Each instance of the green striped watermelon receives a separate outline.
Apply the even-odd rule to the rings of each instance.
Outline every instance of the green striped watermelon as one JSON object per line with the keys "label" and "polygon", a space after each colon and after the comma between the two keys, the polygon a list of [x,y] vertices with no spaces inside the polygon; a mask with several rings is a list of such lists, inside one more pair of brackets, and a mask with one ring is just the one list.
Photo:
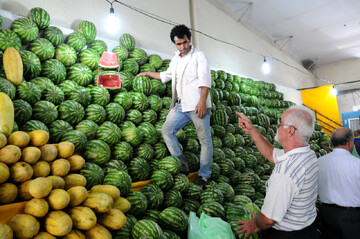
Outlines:
{"label": "green striped watermelon", "polygon": [[61,82],[58,86],[63,92],[66,98],[68,98],[70,96],[71,92],[75,90],[75,89],[79,87],[79,86],[76,82],[68,80],[64,80],[66,81]]}
{"label": "green striped watermelon", "polygon": [[111,172],[122,171],[128,172],[127,166],[126,165],[123,161],[119,160],[111,160],[104,164],[104,170],[106,174],[107,174]]}
{"label": "green striped watermelon", "polygon": [[121,133],[122,137],[125,141],[129,143],[133,146],[137,146],[141,144],[143,140],[143,134],[140,129],[139,129],[135,127],[129,127],[122,129]]}
{"label": "green striped watermelon", "polygon": [[88,140],[91,140],[96,138],[97,132],[98,127],[99,127],[94,121],[90,120],[83,120],[79,122],[75,127],[76,130],[81,132],[85,134]]}
{"label": "green striped watermelon", "polygon": [[203,191],[201,187],[202,186],[195,185],[195,184],[191,182],[186,190],[183,191],[183,196],[186,198],[188,198],[196,200],[198,199]]}
{"label": "green striped watermelon", "polygon": [[53,103],[46,101],[37,101],[33,106],[33,112],[32,117],[37,120],[39,120],[46,124],[47,125],[51,124],[52,122],[56,120],[58,116],[58,112],[56,107]]}
{"label": "green striped watermelon", "polygon": [[22,59],[23,65],[23,75],[26,80],[30,80],[39,76],[41,72],[41,64],[40,60],[37,55],[30,51],[24,50],[19,52]]}
{"label": "green striped watermelon", "polygon": [[105,106],[106,115],[106,119],[116,124],[119,124],[124,120],[125,116],[125,112],[123,108],[120,104],[114,103],[110,103]]}
{"label": "green striped watermelon", "polygon": [[144,158],[136,157],[129,162],[128,169],[129,174],[135,182],[138,181],[142,181],[149,178],[148,177],[150,172],[150,167],[148,163]]}
{"label": "green striped watermelon", "polygon": [[77,87],[72,91],[71,91],[69,96],[68,97],[67,96],[68,100],[72,100],[77,102],[81,104],[83,107],[87,107],[91,102],[92,96],[91,98],[91,93],[87,88],[80,86],[78,87]]}
{"label": "green striped watermelon", "polygon": [[64,35],[63,33],[58,27],[54,26],[49,26],[43,31],[43,35],[45,39],[49,40],[55,47],[64,42]]}
{"label": "green striped watermelon", "polygon": [[157,142],[157,143],[153,145],[154,151],[154,158],[157,159],[161,159],[165,157],[170,154],[169,153],[168,150],[165,144],[161,142]]}
{"label": "green striped watermelon", "polygon": [[36,24],[39,29],[43,29],[47,28],[50,24],[50,15],[43,9],[39,7],[35,7],[30,10],[28,14],[28,18],[32,21],[36,23]]}
{"label": "green striped watermelon", "polygon": [[158,95],[152,94],[149,97],[148,95],[148,100],[150,109],[154,110],[155,112],[159,112],[162,108],[162,102],[161,98]]}
{"label": "green striped watermelon", "polygon": [[97,51],[93,49],[85,49],[81,50],[78,56],[80,62],[83,64],[87,65],[91,70],[95,70],[98,66],[98,65],[100,58],[100,57]]}
{"label": "green striped watermelon", "polygon": [[161,227],[155,222],[151,220],[146,219],[142,219],[135,224],[132,230],[131,234],[133,239],[152,238],[163,238],[163,233]]}
{"label": "green striped watermelon", "polygon": [[68,122],[67,122],[63,120],[55,120],[54,123],[53,121],[49,127],[50,137],[50,141],[53,143],[57,143],[61,142],[61,140],[64,134],[69,131],[74,129],[73,128]]}
{"label": "green striped watermelon", "polygon": [[126,199],[130,202],[131,206],[130,210],[127,212],[135,216],[142,216],[145,212],[147,208],[148,204],[148,202],[146,196],[140,191],[133,190],[135,191],[131,191],[127,196]]}
{"label": "green striped watermelon", "polygon": [[199,201],[198,201],[194,199],[187,198],[183,198],[182,202],[182,206],[179,208],[182,210],[187,214],[191,213],[190,212],[190,211],[194,212],[198,212],[197,211],[200,206],[200,205]]}
{"label": "green striped watermelon", "polygon": [[111,51],[117,54],[118,61],[123,61],[128,58],[129,54],[128,50],[123,46],[117,46]]}
{"label": "green striped watermelon", "polygon": [[100,56],[101,56],[104,51],[107,51],[107,45],[104,41],[100,40],[95,40],[89,44],[88,48],[92,49],[97,51]]}
{"label": "green striped watermelon", "polygon": [[97,104],[103,106],[107,105],[110,100],[110,95],[107,89],[101,86],[93,86],[95,87],[91,87],[90,90],[92,100],[92,104]]}
{"label": "green striped watermelon", "polygon": [[62,43],[55,48],[55,59],[59,60],[65,67],[68,67],[72,65],[76,62],[77,58],[77,54],[74,48],[68,44]]}
{"label": "green striped watermelon", "polygon": [[119,41],[121,46],[125,47],[128,51],[130,51],[134,50],[135,45],[135,41],[134,37],[127,33],[125,33],[121,35]]}
{"label": "green striped watermelon", "polygon": [[59,118],[60,119],[64,120],[73,125],[77,124],[78,123],[84,118],[85,112],[83,106],[77,102],[72,100],[66,100],[60,104],[58,108]]}
{"label": "green striped watermelon", "polygon": [[70,130],[63,134],[61,141],[65,141],[73,143],[75,147],[75,151],[77,152],[81,152],[85,147],[88,141],[86,136],[83,132],[76,130]]}
{"label": "green striped watermelon", "polygon": [[131,189],[132,184],[132,180],[128,173],[124,171],[114,171],[116,172],[111,172],[105,175],[103,182],[104,185],[112,185],[118,187],[121,193],[122,198],[123,197],[126,197],[129,193]]}
{"label": "green striped watermelon", "polygon": [[128,72],[123,71],[119,72],[120,76],[124,77],[122,79],[122,87],[126,89],[128,91],[132,90],[132,83],[134,76],[129,72]]}
{"label": "green striped watermelon", "polygon": [[18,18],[13,21],[10,27],[11,30],[14,31],[20,38],[23,43],[34,40],[38,36],[39,32],[39,30],[36,24],[32,21],[26,18]]}
{"label": "green striped watermelon", "polygon": [[49,78],[53,83],[57,85],[64,81],[66,77],[66,69],[64,65],[59,61],[55,59],[49,59],[42,63],[41,69],[42,67],[41,74],[44,78],[45,77]]}
{"label": "green striped watermelon", "polygon": [[138,92],[140,92],[146,95],[147,97],[152,91],[152,87],[151,83],[150,78],[149,78],[145,76],[138,76],[133,79],[132,87],[133,91]]}
{"label": "green striped watermelon", "polygon": [[153,184],[149,184],[147,185],[141,189],[141,191],[146,197],[148,201],[148,209],[158,209],[162,204],[164,200],[164,195],[162,190],[157,185]]}
{"label": "green striped watermelon", "polygon": [[29,50],[38,56],[41,62],[43,62],[54,57],[55,53],[55,49],[51,42],[48,40],[44,38],[37,38],[31,42],[29,46]]}
{"label": "green striped watermelon", "polygon": [[200,205],[199,209],[197,211],[197,215],[200,217],[202,213],[204,213],[209,216],[214,217],[219,217],[223,219],[225,218],[225,210],[223,206],[219,203],[215,201],[210,201],[212,202],[207,202]]}
{"label": "green striped watermelon", "polygon": [[20,125],[21,125],[30,119],[32,115],[32,108],[30,104],[26,101],[24,100],[18,99],[13,101],[14,113],[14,118],[16,122]]}
{"label": "green striped watermelon", "polygon": [[215,201],[221,204],[223,203],[224,199],[224,197],[221,191],[215,188],[207,188],[201,193],[200,198],[200,199],[202,203],[211,202]]}
{"label": "green striped watermelon", "polygon": [[112,238],[117,239],[125,239],[133,237],[131,235],[131,234],[133,227],[137,222],[137,220],[134,216],[130,214],[126,214],[126,219],[127,217],[126,223],[121,229],[112,231]]}
{"label": "green striped watermelon", "polygon": [[182,204],[182,197],[181,192],[175,189],[171,189],[167,191],[166,191],[164,195],[164,199],[163,206],[164,208],[173,207],[180,208]]}
{"label": "green striped watermelon", "polygon": [[101,185],[103,181],[105,175],[104,171],[101,167],[94,163],[92,163],[86,162],[83,167],[80,171],[80,172],[86,179],[86,187],[88,190],[92,188],[93,186],[97,185]]}
{"label": "green striped watermelon", "polygon": [[156,79],[151,79],[152,91],[152,93],[154,93],[160,96],[161,96],[165,93],[166,89],[166,84],[162,83],[160,80]]}
{"label": "green striped watermelon", "polygon": [[77,52],[79,52],[85,47],[86,43],[86,39],[84,35],[80,33],[70,33],[70,34],[66,36],[64,42],[68,44],[74,48]]}
{"label": "green striped watermelon", "polygon": [[102,125],[100,125],[97,131],[97,139],[98,139],[102,140],[111,145],[111,144],[115,144],[120,141],[121,137],[121,131],[119,127],[115,124],[109,121],[105,121]]}
{"label": "green striped watermelon", "polygon": [[155,72],[156,70],[153,65],[152,65],[149,63],[145,63],[141,65],[139,71],[142,72]]}
{"label": "green striped watermelon", "polygon": [[133,156],[133,150],[132,146],[128,143],[124,141],[121,141],[113,146],[112,150],[112,154],[114,158],[115,159],[120,160],[126,163],[131,161],[131,160]]}
{"label": "green striped watermelon", "polygon": [[91,120],[98,124],[102,124],[106,119],[106,112],[104,108],[100,105],[96,104],[89,104],[85,111],[85,117],[87,120]]}
{"label": "green striped watermelon", "polygon": [[96,28],[95,24],[89,21],[81,21],[79,25],[78,24],[77,32],[82,33],[84,36],[86,40],[86,43],[92,43],[95,39],[97,31]]}
{"label": "green striped watermelon", "polygon": [[139,71],[139,64],[133,59],[129,58],[123,61],[123,71],[128,72],[134,75],[138,75],[137,74]]}
{"label": "green striped watermelon", "polygon": [[41,96],[41,91],[39,87],[34,83],[30,82],[24,82],[17,86],[17,98],[20,99],[27,101],[29,104],[33,104],[40,100]]}
{"label": "green striped watermelon", "polygon": [[16,89],[14,85],[11,82],[4,78],[0,77],[0,92],[2,92],[6,94],[11,98],[9,99],[14,99],[14,98],[16,95]]}
{"label": "green striped watermelon", "polygon": [[36,84],[40,89],[43,95],[44,95],[45,92],[43,92],[47,89],[49,89],[55,87],[55,85],[49,78],[43,77],[37,77],[33,79],[32,78],[31,82]]}
{"label": "green striped watermelon", "polygon": [[49,129],[48,128],[45,124],[40,121],[36,120],[30,120],[26,122],[20,127],[21,131],[23,131],[27,133],[29,133],[36,130],[43,130],[49,133]]}
{"label": "green striped watermelon", "polygon": [[249,214],[249,210],[244,205],[236,204],[230,204],[226,210],[226,219],[227,221],[236,220],[238,221],[242,217],[247,214]]}
{"label": "green striped watermelon", "polygon": [[89,162],[91,162],[96,163],[100,165],[105,163],[110,160],[111,152],[110,148],[107,143],[101,140],[91,140],[89,141],[88,141],[85,147],[84,153],[85,159]]}
{"label": "green striped watermelon", "polygon": [[4,29],[0,29],[0,50],[2,50],[4,52],[8,47],[12,47],[19,51],[21,47],[22,46],[20,37],[13,31],[12,30]]}
{"label": "green striped watermelon", "polygon": [[142,116],[143,122],[148,122],[152,124],[155,124],[157,121],[157,114],[154,110],[150,109],[148,109],[142,112]]}
{"label": "green striped watermelon", "polygon": [[154,171],[151,177],[151,183],[156,185],[162,189],[162,190],[166,190],[172,187],[174,180],[171,173],[169,171],[160,169],[155,171]]}
{"label": "green striped watermelon", "polygon": [[137,125],[138,124],[141,122],[142,122],[142,115],[140,111],[136,109],[130,109],[126,111],[126,120],[129,121],[130,121]]}
{"label": "green striped watermelon", "polygon": [[232,202],[235,196],[235,194],[234,190],[230,184],[224,182],[222,183],[218,183],[216,187],[219,191],[220,190],[223,195],[225,203],[226,202]]}
{"label": "green striped watermelon", "polygon": [[148,143],[152,145],[156,143],[157,141],[156,134],[156,130],[154,126],[151,123],[147,122],[142,122],[138,127],[138,128],[141,132],[143,134],[143,138],[144,142]]}
{"label": "green striped watermelon", "polygon": [[135,156],[138,157],[144,158],[148,162],[152,160],[154,154],[154,150],[152,146],[150,144],[146,143],[141,143],[135,150]]}
{"label": "green striped watermelon", "polygon": [[178,208],[173,207],[169,207],[165,209],[160,213],[160,221],[163,226],[164,224],[164,227],[174,231],[181,232],[186,230],[188,226],[188,217],[185,213],[185,212]]}
{"label": "green striped watermelon", "polygon": [[155,69],[156,69],[160,68],[162,64],[162,59],[159,55],[155,54],[151,54],[150,56],[149,54],[148,61]]}
{"label": "green striped watermelon", "polygon": [[147,60],[147,54],[143,49],[139,48],[136,48],[131,51],[130,52],[129,58],[134,59],[139,65],[140,66],[144,64]]}
{"label": "green striped watermelon", "polygon": [[168,171],[172,174],[178,174],[180,171],[181,166],[181,162],[177,157],[173,156],[168,156],[160,160],[158,165],[159,169],[167,170]]}
{"label": "green striped watermelon", "polygon": [[130,94],[131,93],[125,92],[120,92],[114,97],[113,102],[117,103],[122,106],[124,110],[127,110],[131,108],[132,104],[132,98]]}

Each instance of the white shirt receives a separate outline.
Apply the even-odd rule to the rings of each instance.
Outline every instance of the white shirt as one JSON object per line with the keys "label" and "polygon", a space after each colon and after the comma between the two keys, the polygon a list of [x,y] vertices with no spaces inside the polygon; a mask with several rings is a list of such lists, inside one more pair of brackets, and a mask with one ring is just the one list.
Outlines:
{"label": "white shirt", "polygon": [[336,148],[329,154],[327,154],[319,158],[319,164],[320,168],[319,173],[319,194],[321,202],[329,204],[336,204],[345,207],[360,207],[360,159],[355,157],[347,150],[340,148]]}
{"label": "white shirt", "polygon": [[273,154],[275,165],[274,169],[267,183],[267,187],[265,199],[261,211],[266,217],[276,221],[272,228],[283,231],[291,231],[300,230],[312,224],[316,217],[316,209],[315,205],[317,196],[318,168],[318,162],[315,154],[308,146],[294,149],[286,153],[283,150],[275,148]]}
{"label": "white shirt", "polygon": [[176,84],[177,98],[180,99],[182,98],[182,81],[181,76],[182,78],[182,73],[184,70],[188,61],[188,59],[186,59],[190,57],[190,55],[188,54],[182,57],[179,57],[179,59],[177,63],[176,70]]}
{"label": "white shirt", "polygon": [[[181,80],[181,85],[182,93],[181,97],[182,111],[185,112],[194,111],[196,106],[200,100],[201,92],[201,87],[206,87],[211,88],[211,77],[210,70],[207,58],[203,52],[197,49],[192,46],[192,48],[185,58],[183,63],[183,67],[182,71],[178,72],[176,70],[180,57],[178,51],[174,57],[173,57],[167,70],[163,72],[160,72],[160,77],[162,82],[165,83],[172,80],[172,99],[171,108],[173,108],[177,99],[176,95],[177,95],[175,82],[176,74],[180,74],[178,76]],[[211,109],[211,105],[210,90],[209,92],[206,101],[206,107]]]}

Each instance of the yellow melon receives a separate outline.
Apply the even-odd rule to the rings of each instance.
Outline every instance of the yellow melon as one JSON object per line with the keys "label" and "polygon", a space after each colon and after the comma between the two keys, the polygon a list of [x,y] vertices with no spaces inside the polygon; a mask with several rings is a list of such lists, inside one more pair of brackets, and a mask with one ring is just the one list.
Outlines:
{"label": "yellow melon", "polygon": [[51,208],[55,210],[60,210],[68,206],[68,205],[70,201],[70,195],[63,189],[53,189],[48,196],[47,200]]}
{"label": "yellow melon", "polygon": [[17,86],[21,83],[23,76],[23,63],[21,57],[19,53],[16,49],[12,47],[8,47],[4,52],[3,57],[3,64],[6,77],[6,79],[13,83],[16,87]]}
{"label": "yellow melon", "polygon": [[26,203],[24,211],[27,214],[37,217],[43,217],[47,214],[49,210],[49,206],[47,201],[44,199],[40,199],[34,198],[32,199]]}
{"label": "yellow melon", "polygon": [[89,192],[87,199],[84,201],[83,205],[88,207],[92,209],[97,213],[104,213],[109,211],[110,210],[113,203],[113,200],[111,196],[104,193],[92,192],[90,194]]}
{"label": "yellow melon", "polygon": [[64,236],[68,234],[71,230],[73,226],[73,223],[71,217],[66,213],[62,211],[52,211],[46,216],[45,221],[45,228],[47,232],[55,236]]}
{"label": "yellow melon", "polygon": [[34,238],[35,239],[55,239],[57,238],[53,236],[47,232],[41,232],[37,234]]}
{"label": "yellow melon", "polygon": [[63,158],[67,158],[73,155],[74,151],[75,151],[75,147],[73,143],[71,142],[65,141],[57,144],[56,146],[58,150],[58,156]]}
{"label": "yellow melon", "polygon": [[53,175],[49,176],[46,177],[49,179],[50,179],[53,185],[53,189],[64,189],[65,187],[65,181],[62,177]]}
{"label": "yellow melon", "polygon": [[30,194],[29,189],[30,183],[34,180],[30,180],[26,181],[19,185],[19,198],[23,200],[24,201],[25,201],[29,200],[33,198],[34,197]]}
{"label": "yellow melon", "polygon": [[21,158],[24,161],[30,164],[34,164],[35,163],[40,159],[41,155],[41,150],[38,148],[33,146],[29,146],[22,149]]}
{"label": "yellow melon", "polygon": [[105,227],[99,224],[96,224],[95,226],[88,230],[84,231],[85,236],[86,238],[97,239],[112,239],[112,235],[109,230],[105,228]]}
{"label": "yellow melon", "polygon": [[18,146],[12,145],[8,145],[0,149],[0,162],[2,162],[8,164],[12,164],[17,162],[21,157],[21,150]]}
{"label": "yellow melon", "polygon": [[17,215],[10,219],[9,223],[8,224],[12,229],[14,234],[14,238],[28,239],[32,238],[39,233],[40,225],[36,218],[31,215],[23,214],[17,214]]}
{"label": "yellow melon", "polygon": [[11,228],[11,227],[6,224],[2,223],[0,223],[0,234],[2,239],[13,239],[13,232]]}
{"label": "yellow melon", "polygon": [[120,197],[116,199],[113,204],[112,207],[120,210],[125,213],[130,210],[131,206],[131,204],[126,198]]}
{"label": "yellow melon", "polygon": [[32,165],[34,173],[33,172],[33,176],[34,178],[41,177],[45,177],[49,175],[50,171],[50,166],[49,162],[45,161],[39,161]]}
{"label": "yellow melon", "polygon": [[4,147],[7,143],[7,139],[5,135],[2,133],[0,133],[0,149]]}
{"label": "yellow melon", "polygon": [[85,160],[81,155],[75,154],[70,157],[66,159],[70,162],[70,171],[72,172],[77,171],[83,168],[84,164],[85,164]]}
{"label": "yellow melon", "polygon": [[41,158],[39,159],[50,162],[56,159],[57,155],[57,150],[56,146],[50,144],[46,144],[38,148],[41,150]]}
{"label": "yellow melon", "polygon": [[21,148],[25,147],[29,144],[30,140],[30,135],[29,137],[28,133],[21,131],[15,131],[10,134],[8,138],[8,144],[13,145],[15,145]]}
{"label": "yellow melon", "polygon": [[85,239],[85,235],[79,230],[74,230],[74,229],[70,231],[71,232],[66,235],[61,238],[63,239]]}
{"label": "yellow melon", "polygon": [[79,205],[86,200],[87,196],[88,193],[86,188],[82,186],[74,186],[67,190],[68,193],[70,197],[70,206],[77,206]]}
{"label": "yellow melon", "polygon": [[101,214],[99,217],[99,224],[100,224],[106,227],[111,230],[118,230],[124,226],[126,224],[127,220],[125,214],[121,211],[119,209],[111,208],[109,212]]}
{"label": "yellow melon", "polygon": [[52,189],[52,187],[53,185],[51,180],[46,177],[40,177],[35,179],[30,183],[29,188],[29,193],[35,198],[43,198],[47,196],[48,196]]}
{"label": "yellow melon", "polygon": [[88,207],[82,206],[77,206],[79,207],[75,207],[71,208],[69,213],[71,218],[72,218],[74,227],[77,229],[83,230],[87,230],[91,228],[96,225],[97,221],[97,218],[93,210]]}
{"label": "yellow melon", "polygon": [[8,204],[13,202],[16,198],[18,194],[18,189],[16,185],[12,183],[2,183],[4,184],[0,184],[0,205],[3,204]]}
{"label": "yellow melon", "polygon": [[45,145],[49,140],[49,133],[44,130],[36,130],[29,133],[30,139],[30,144],[34,146],[39,147]]}
{"label": "yellow melon", "polygon": [[52,175],[60,176],[63,177],[67,175],[69,173],[70,169],[70,163],[67,159],[59,158],[61,159],[56,159],[56,160],[52,162],[51,167],[51,171]]}
{"label": "yellow melon", "polygon": [[26,181],[32,178],[33,174],[33,169],[31,165],[25,162],[24,162],[18,161],[20,162],[17,162],[10,167],[10,177],[14,182],[18,182],[17,183]]}
{"label": "yellow melon", "polygon": [[111,196],[113,199],[114,200],[120,197],[120,190],[116,187],[112,185],[95,185],[89,190],[92,192],[98,192],[105,193]]}
{"label": "yellow melon", "polygon": [[86,179],[83,175],[79,174],[70,174],[64,177],[65,183],[65,189],[67,190],[71,188],[72,187],[77,186],[81,186],[85,187],[86,185]]}
{"label": "yellow melon", "polygon": [[10,171],[7,165],[3,163],[0,162],[0,184],[4,182],[8,179],[10,175]]}

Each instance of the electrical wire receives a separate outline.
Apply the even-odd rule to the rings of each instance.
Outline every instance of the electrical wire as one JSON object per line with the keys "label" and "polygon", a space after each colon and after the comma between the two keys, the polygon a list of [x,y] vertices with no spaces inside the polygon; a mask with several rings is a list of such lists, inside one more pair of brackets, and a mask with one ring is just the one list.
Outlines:
{"label": "electrical wire", "polygon": [[[307,75],[313,75],[309,72],[303,71],[303,70],[289,64],[280,59],[262,54],[257,52],[252,51],[240,46],[230,42],[219,39],[203,32],[195,29],[189,28],[191,31],[196,32],[204,36],[221,43],[229,45],[244,51],[250,54],[252,54],[260,56],[263,58],[267,57],[279,62],[283,64],[300,72]],[[115,2],[120,4],[130,9],[135,11],[148,17],[159,21],[169,25],[173,25],[174,26],[179,25],[179,23],[174,22],[151,13],[135,7],[122,2],[118,0],[113,0],[115,1],[111,2],[109,0],[105,0],[110,3],[112,3],[111,4]],[[316,76],[315,75],[316,79],[323,80]]]}

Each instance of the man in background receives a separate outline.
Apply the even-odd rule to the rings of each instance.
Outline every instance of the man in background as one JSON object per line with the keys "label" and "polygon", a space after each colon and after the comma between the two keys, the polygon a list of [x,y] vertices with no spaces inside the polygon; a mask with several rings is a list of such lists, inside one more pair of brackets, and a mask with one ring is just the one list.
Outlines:
{"label": "man in background", "polygon": [[316,239],[320,237],[313,223],[316,217],[316,206],[315,206],[318,190],[318,161],[315,152],[309,148],[308,142],[313,132],[315,123],[315,117],[312,111],[302,106],[292,106],[282,114],[277,125],[277,133],[275,139],[282,145],[283,149],[274,148],[261,134],[254,126],[246,116],[237,112],[239,124],[240,128],[249,133],[260,153],[269,161],[276,163],[273,171],[265,186],[267,186],[265,199],[259,215],[254,215],[252,219],[238,222],[239,226],[237,229],[239,233],[246,233],[247,236],[260,230],[267,230],[267,235],[269,239]]}
{"label": "man in background", "polygon": [[332,152],[319,158],[319,194],[321,203],[320,211],[322,226],[322,230],[325,238],[332,239],[339,239],[356,238],[360,237],[360,159],[353,156],[351,153],[354,147],[354,137],[351,129],[345,128],[338,128],[332,133],[331,141],[334,147]]}
{"label": "man in background", "polygon": [[213,149],[210,127],[211,99],[209,91],[211,87],[211,77],[210,70],[207,58],[203,52],[192,46],[190,29],[184,25],[177,25],[171,31],[170,38],[178,50],[171,61],[168,69],[164,72],[143,72],[138,74],[138,76],[146,76],[161,80],[164,83],[172,80],[172,101],[168,115],[162,129],[162,134],[166,144],[172,156],[178,157],[182,163],[181,172],[187,174],[189,171],[188,163],[181,151],[177,138],[175,134],[181,129],[190,121],[194,123],[201,147],[200,160],[200,167],[197,178],[193,182],[198,185],[205,185],[208,181],[211,175],[211,169]]}

